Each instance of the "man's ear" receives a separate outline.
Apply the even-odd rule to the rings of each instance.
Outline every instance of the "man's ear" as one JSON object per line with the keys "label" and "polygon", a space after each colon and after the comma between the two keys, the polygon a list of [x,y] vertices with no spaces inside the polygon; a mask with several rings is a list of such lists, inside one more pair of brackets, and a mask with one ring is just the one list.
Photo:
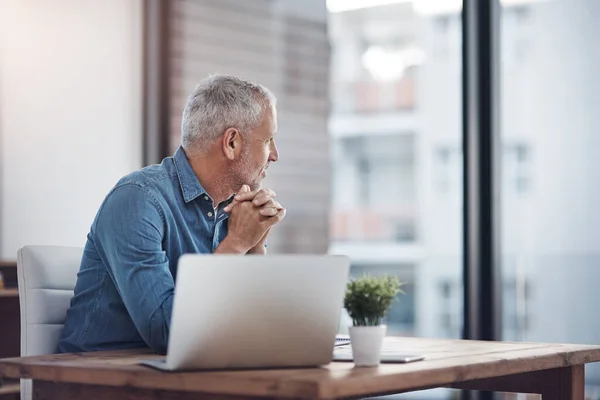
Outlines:
{"label": "man's ear", "polygon": [[235,128],[228,128],[224,133],[222,137],[222,147],[223,153],[228,160],[233,160],[238,157],[241,152],[242,140],[240,132]]}

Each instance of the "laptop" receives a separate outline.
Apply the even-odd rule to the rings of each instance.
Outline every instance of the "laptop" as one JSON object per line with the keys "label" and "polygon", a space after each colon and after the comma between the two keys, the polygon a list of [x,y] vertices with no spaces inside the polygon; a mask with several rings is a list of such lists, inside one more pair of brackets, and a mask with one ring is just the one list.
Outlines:
{"label": "laptop", "polygon": [[256,256],[187,254],[179,258],[168,348],[166,357],[140,361],[145,365],[167,371],[218,369],[275,368],[317,367],[331,362],[342,311],[344,295],[351,262],[344,256],[316,255],[278,255]]}

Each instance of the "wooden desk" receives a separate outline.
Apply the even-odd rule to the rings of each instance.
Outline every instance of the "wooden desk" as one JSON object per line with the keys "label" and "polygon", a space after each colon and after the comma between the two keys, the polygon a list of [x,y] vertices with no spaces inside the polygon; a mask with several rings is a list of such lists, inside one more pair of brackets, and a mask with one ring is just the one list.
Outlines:
{"label": "wooden desk", "polygon": [[306,369],[165,373],[135,364],[139,359],[157,357],[151,354],[133,351],[54,355],[0,360],[0,374],[7,378],[34,378],[34,399],[41,400],[74,399],[183,399],[207,399],[276,398],[323,399],[354,398],[382,394],[398,393],[436,387],[443,387],[543,394],[543,400],[584,400],[584,363],[600,361],[600,346],[420,339],[416,338],[390,338],[399,348],[426,354],[428,360],[409,364],[383,364],[376,368],[354,368],[352,363],[334,363],[321,368]]}

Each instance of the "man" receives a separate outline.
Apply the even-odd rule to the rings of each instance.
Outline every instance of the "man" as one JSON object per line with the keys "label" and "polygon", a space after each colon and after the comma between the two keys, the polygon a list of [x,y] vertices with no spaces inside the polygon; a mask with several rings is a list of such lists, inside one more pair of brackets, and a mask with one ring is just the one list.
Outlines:
{"label": "man", "polygon": [[178,258],[185,253],[265,254],[269,229],[284,218],[286,212],[276,200],[273,191],[260,188],[270,162],[276,162],[279,156],[274,137],[277,130],[275,98],[267,88],[230,76],[213,76],[201,81],[188,99],[183,115],[181,145],[173,156],[165,158],[160,165],[152,165],[130,174],[121,179],[103,201],[88,234],[77,282],[58,349],[61,353],[131,348],[148,346],[158,353],[166,354]]}

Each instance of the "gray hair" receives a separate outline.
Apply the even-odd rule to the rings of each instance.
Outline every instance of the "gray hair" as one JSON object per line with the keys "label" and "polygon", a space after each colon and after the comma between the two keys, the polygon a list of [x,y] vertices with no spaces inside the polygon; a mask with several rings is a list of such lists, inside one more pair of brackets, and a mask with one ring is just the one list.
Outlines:
{"label": "gray hair", "polygon": [[231,127],[237,128],[243,135],[259,126],[264,110],[276,105],[276,98],[268,88],[233,76],[223,75],[214,75],[202,80],[188,99],[182,117],[182,147],[186,150],[204,152],[222,135],[225,130]]}

